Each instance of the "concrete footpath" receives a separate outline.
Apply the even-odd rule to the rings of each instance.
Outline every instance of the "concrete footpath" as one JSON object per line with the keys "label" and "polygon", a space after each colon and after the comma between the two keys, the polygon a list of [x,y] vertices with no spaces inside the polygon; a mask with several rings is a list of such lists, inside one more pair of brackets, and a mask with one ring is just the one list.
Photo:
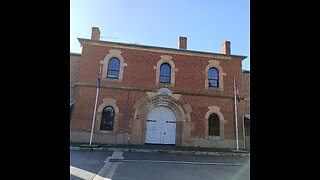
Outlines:
{"label": "concrete footpath", "polygon": [[134,152],[143,152],[160,153],[183,154],[207,155],[224,156],[250,156],[250,151],[246,150],[225,149],[221,148],[208,148],[186,147],[179,147],[172,145],[114,145],[96,144],[92,144],[92,146],[89,146],[89,144],[83,143],[70,143],[70,150],[93,151],[111,151]]}

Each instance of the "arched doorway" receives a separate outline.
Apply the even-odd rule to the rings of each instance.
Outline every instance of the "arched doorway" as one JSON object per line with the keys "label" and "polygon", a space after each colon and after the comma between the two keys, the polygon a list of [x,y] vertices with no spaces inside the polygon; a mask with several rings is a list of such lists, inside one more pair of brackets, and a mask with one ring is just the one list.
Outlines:
{"label": "arched doorway", "polygon": [[[149,97],[143,99],[136,102],[134,106],[136,110],[135,112],[133,121],[131,122],[132,126],[132,137],[130,140],[130,144],[143,144],[152,142],[155,144],[173,144],[177,146],[192,146],[191,136],[191,132],[194,126],[190,116],[191,108],[192,107],[188,107],[188,104],[181,105],[181,103],[176,99],[169,95],[159,94]],[[160,110],[160,114],[170,114],[168,120],[164,120],[167,126],[167,129],[171,129],[173,133],[169,132],[162,132],[162,133],[166,133],[167,136],[162,138],[164,140],[159,140],[160,134],[158,134],[158,140],[152,141],[148,139],[151,132],[147,131],[148,126],[150,126],[146,124],[149,122],[151,127],[151,121],[147,120],[154,120],[152,117],[154,116],[153,113],[157,114]],[[165,117],[165,115],[160,115],[161,118]],[[165,139],[167,137],[172,140]],[[166,112],[168,113],[163,113],[163,111]],[[168,123],[165,121],[169,121]],[[162,131],[158,131],[159,133]],[[186,109],[183,108],[186,107]]]}
{"label": "arched doorway", "polygon": [[146,143],[155,144],[175,144],[176,142],[176,116],[175,114],[170,108],[162,106],[158,106],[160,107],[153,108],[149,113],[147,117],[146,130]]}

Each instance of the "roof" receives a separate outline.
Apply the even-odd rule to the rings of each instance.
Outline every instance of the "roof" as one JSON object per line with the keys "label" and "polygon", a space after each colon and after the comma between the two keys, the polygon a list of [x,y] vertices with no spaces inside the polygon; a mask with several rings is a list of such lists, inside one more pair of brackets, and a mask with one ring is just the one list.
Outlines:
{"label": "roof", "polygon": [[161,50],[177,52],[188,53],[202,54],[211,55],[216,55],[224,57],[238,57],[242,58],[243,61],[248,56],[234,55],[230,55],[218,53],[205,52],[201,51],[188,50],[184,49],[171,48],[154,46],[145,45],[126,43],[114,42],[108,41],[94,40],[90,39],[78,38],[79,41],[81,45],[85,43],[91,43],[101,45],[114,45],[123,46],[123,48],[130,47],[142,48],[148,50]]}

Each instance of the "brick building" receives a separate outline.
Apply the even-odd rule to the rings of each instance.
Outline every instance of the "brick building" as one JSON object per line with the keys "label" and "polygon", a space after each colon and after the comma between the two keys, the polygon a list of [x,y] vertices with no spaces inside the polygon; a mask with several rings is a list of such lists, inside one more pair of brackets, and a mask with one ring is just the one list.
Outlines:
{"label": "brick building", "polygon": [[[91,39],[78,38],[82,48],[82,54],[70,54],[70,71],[75,71],[70,80],[70,96],[74,101],[70,124],[70,142],[89,142],[98,81],[99,66],[102,70],[93,137],[93,143],[120,144],[172,144],[180,146],[235,148],[236,144],[235,137],[234,79],[236,79],[237,87],[242,87],[243,80],[242,61],[247,57],[231,54],[231,42],[225,41],[222,45],[222,53],[213,53],[187,50],[187,37],[178,37],[178,49],[104,41],[100,41],[100,29],[93,26]],[[238,88],[239,97],[237,103],[239,147],[243,149],[243,116],[248,113],[247,100],[243,92],[243,88]]]}
{"label": "brick building", "polygon": [[243,110],[244,108],[244,113],[245,113],[243,117],[245,129],[245,145],[246,149],[250,149],[250,71],[243,71],[243,75],[242,79],[243,85],[242,85],[244,100],[244,105]]}
{"label": "brick building", "polygon": [[70,115],[72,112],[73,106],[75,102],[74,97],[75,84],[78,80],[79,68],[80,59],[81,55],[76,53],[70,53]]}

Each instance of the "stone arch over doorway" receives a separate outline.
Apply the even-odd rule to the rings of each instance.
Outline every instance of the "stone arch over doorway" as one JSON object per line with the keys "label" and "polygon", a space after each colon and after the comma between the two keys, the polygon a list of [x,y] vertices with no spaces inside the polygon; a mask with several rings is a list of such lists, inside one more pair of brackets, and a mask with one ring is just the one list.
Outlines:
{"label": "stone arch over doorway", "polygon": [[160,107],[167,107],[171,109],[175,113],[176,117],[176,146],[191,146],[191,133],[192,127],[190,115],[190,110],[186,110],[179,101],[170,96],[160,95],[159,94],[152,97],[148,97],[136,102],[134,106],[135,112],[132,127],[132,135],[131,144],[145,144],[146,140],[146,135],[147,117],[150,111],[155,108]]}

